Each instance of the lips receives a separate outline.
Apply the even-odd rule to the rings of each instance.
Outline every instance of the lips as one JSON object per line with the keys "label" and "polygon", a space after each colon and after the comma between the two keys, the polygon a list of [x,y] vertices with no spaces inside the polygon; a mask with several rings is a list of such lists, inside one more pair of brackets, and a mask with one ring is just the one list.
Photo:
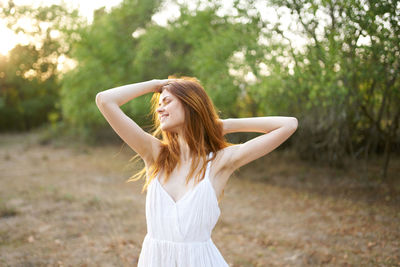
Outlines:
{"label": "lips", "polygon": [[167,114],[163,114],[160,118],[160,120],[162,120],[166,117],[170,115]]}

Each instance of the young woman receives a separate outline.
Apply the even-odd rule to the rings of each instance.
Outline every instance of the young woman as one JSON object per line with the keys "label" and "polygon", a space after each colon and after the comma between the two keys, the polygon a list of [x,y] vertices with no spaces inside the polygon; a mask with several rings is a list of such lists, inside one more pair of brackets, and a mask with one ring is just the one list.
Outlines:
{"label": "young woman", "polygon": [[[97,94],[96,103],[99,109],[116,133],[143,159],[145,166],[141,173],[147,176],[142,192],[146,189],[146,213],[147,233],[144,239],[138,262],[138,267],[218,267],[229,266],[211,239],[211,234],[220,214],[219,201],[229,177],[238,168],[271,152],[291,136],[297,128],[298,123],[296,118],[278,116],[230,119],[219,120],[215,107],[204,89],[196,78],[182,77],[178,79],[153,80],[122,86],[103,91]],[[144,131],[119,108],[123,104],[146,93],[153,93],[152,102],[155,131],[151,134]],[[255,132],[266,133],[241,144],[231,144],[224,139],[224,135],[232,132]],[[161,133],[161,139],[157,138]]]}

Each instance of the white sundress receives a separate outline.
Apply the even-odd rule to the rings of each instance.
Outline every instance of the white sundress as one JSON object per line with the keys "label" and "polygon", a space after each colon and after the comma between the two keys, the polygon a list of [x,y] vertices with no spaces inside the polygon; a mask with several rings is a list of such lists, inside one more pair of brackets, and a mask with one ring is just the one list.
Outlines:
{"label": "white sundress", "polygon": [[158,179],[158,175],[153,179],[149,185],[146,196],[146,213],[147,233],[144,239],[138,261],[138,267],[224,267],[229,266],[211,239],[211,233],[219,218],[221,212],[215,191],[209,178],[209,170],[211,161],[208,161],[205,176],[194,188],[187,192],[176,203],[162,186]]}

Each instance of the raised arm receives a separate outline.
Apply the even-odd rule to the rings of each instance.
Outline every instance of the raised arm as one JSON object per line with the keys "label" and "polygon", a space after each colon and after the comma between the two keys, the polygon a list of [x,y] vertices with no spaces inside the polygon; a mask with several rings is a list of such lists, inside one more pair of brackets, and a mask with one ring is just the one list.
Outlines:
{"label": "raised arm", "polygon": [[160,142],[157,138],[146,132],[121,110],[120,106],[133,99],[147,93],[158,91],[169,80],[152,80],[149,81],[126,85],[106,90],[98,93],[95,100],[98,108],[113,129],[122,139],[126,143],[136,152],[142,157],[146,164],[155,160],[158,154]]}
{"label": "raised arm", "polygon": [[233,118],[222,120],[223,124],[224,134],[236,132],[257,132],[266,133],[244,143],[231,146],[226,148],[226,152],[224,157],[225,165],[232,173],[236,169],[267,154],[275,149],[291,136],[296,131],[298,124],[296,117],[272,116],[268,117],[237,118]]}

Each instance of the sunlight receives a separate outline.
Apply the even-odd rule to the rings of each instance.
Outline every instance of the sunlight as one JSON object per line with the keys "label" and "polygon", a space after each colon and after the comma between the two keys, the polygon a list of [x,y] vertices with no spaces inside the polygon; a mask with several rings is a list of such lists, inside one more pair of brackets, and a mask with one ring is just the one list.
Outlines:
{"label": "sunlight", "polygon": [[[8,55],[9,52],[18,44],[26,45],[30,43],[34,42],[32,37],[25,34],[21,32],[17,34],[16,34],[6,26],[6,22],[3,18],[1,21],[0,19],[0,40],[5,40],[1,42],[0,43],[0,54],[4,55]],[[29,31],[33,31],[34,29],[32,28],[30,20],[26,18],[22,18],[19,22],[18,20],[18,25]]]}
{"label": "sunlight", "polygon": [[7,55],[10,50],[17,44],[16,35],[1,22],[0,27],[0,39],[4,41],[0,42],[0,54],[5,55]]}

